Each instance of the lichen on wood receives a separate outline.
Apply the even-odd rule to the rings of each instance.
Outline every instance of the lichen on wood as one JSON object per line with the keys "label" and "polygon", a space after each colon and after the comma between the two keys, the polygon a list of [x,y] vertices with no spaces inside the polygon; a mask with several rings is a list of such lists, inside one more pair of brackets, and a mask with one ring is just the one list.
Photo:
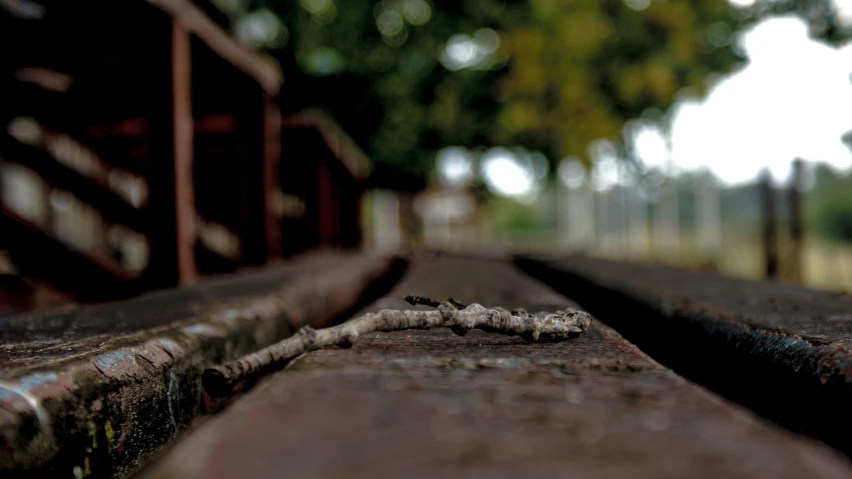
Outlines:
{"label": "lichen on wood", "polygon": [[220,397],[228,394],[236,384],[266,370],[274,369],[302,353],[331,346],[350,347],[359,336],[375,332],[387,332],[445,327],[462,336],[472,329],[478,329],[491,333],[519,336],[530,342],[558,342],[581,335],[591,326],[592,316],[580,310],[567,309],[555,312],[541,312],[531,314],[522,309],[510,311],[500,307],[487,308],[475,303],[467,306],[452,300],[440,303],[423,297],[410,296],[405,298],[410,304],[436,307],[436,311],[408,310],[383,310],[367,314],[334,327],[318,330],[305,326],[292,336],[264,349],[223,365],[208,368],[203,375],[203,386],[211,397]]}

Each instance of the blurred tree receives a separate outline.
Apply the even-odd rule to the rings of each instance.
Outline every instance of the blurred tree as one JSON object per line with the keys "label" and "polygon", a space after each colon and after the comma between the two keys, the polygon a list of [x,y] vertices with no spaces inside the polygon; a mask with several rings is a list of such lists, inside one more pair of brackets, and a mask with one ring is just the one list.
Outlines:
{"label": "blurred tree", "polygon": [[668,108],[681,88],[690,87],[699,92],[705,91],[707,75],[729,69],[740,60],[731,46],[731,34],[743,20],[722,0],[691,1],[685,0],[650,1],[646,0],[576,0],[569,2],[553,0],[531,0],[534,20],[505,33],[512,60],[500,92],[503,106],[498,134],[501,140],[533,142],[555,159],[570,155],[586,157],[587,146],[597,138],[619,139],[624,122],[640,116],[648,108]]}
{"label": "blurred tree", "polygon": [[852,174],[835,171],[831,166],[823,164],[817,164],[814,170],[814,186],[807,196],[806,201],[807,214],[806,215],[808,231],[813,231],[826,238],[838,241],[852,242]]}
{"label": "blurred tree", "polygon": [[[764,14],[786,9],[806,12],[809,18],[832,18],[829,0],[784,0],[755,3],[751,8],[735,9],[722,0],[302,0],[211,0],[231,17],[231,28],[240,38],[266,49],[283,63],[287,83],[281,101],[285,111],[309,105],[324,108],[343,125],[376,163],[375,177],[398,186],[400,178],[409,178],[414,188],[428,178],[436,149],[450,145],[473,147],[520,144],[544,152],[551,162],[570,155],[587,158],[587,144],[600,137],[619,141],[624,123],[647,112],[668,108],[683,87],[702,93],[714,73],[730,70],[741,60],[732,44],[734,30]],[[840,33],[826,20],[817,33],[834,39]]]}

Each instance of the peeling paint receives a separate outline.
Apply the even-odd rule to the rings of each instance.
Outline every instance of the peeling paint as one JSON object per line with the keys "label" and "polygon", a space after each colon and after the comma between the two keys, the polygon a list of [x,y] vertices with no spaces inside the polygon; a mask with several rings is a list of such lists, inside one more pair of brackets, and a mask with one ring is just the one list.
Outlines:
{"label": "peeling paint", "polygon": [[97,448],[97,427],[93,420],[89,419],[87,422],[89,435],[92,439],[92,444],[90,448],[87,448],[88,451],[91,452]]}
{"label": "peeling paint", "polygon": [[[34,373],[23,377],[17,380],[17,388],[21,391],[28,393],[39,387],[55,383],[58,381],[58,375],[54,372],[42,372],[38,373]],[[0,401],[4,401],[19,396],[19,394],[11,390],[4,388],[0,388]]]}
{"label": "peeling paint", "polygon": [[101,355],[94,360],[94,365],[104,374],[110,377],[114,377],[123,373],[130,373],[134,370],[136,366],[134,354],[126,350],[118,350],[105,353]]}

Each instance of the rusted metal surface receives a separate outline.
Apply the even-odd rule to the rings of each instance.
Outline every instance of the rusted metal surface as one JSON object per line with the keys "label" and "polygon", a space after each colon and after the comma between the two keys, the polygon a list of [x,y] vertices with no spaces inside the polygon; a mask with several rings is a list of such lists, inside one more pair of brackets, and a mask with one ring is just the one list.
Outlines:
{"label": "rusted metal surface", "polygon": [[191,56],[189,32],[176,22],[172,31],[172,93],[174,134],[174,173],[175,195],[176,244],[178,284],[185,285],[193,283],[197,275],[194,248],[197,238],[195,222],[196,212],[194,204],[193,173],[193,120],[191,84]]}
{"label": "rusted metal surface", "polygon": [[852,400],[852,299],[849,295],[809,290],[793,284],[734,279],[706,273],[686,271],[663,267],[614,262],[581,257],[565,259],[523,259],[520,263],[523,268],[579,302],[592,313],[606,320],[627,338],[655,358],[685,376],[753,409],[765,417],[793,430],[821,439],[848,454],[852,453],[852,411],[848,406]]}
{"label": "rusted metal surface", "polygon": [[206,366],[234,358],[279,340],[304,324],[324,326],[368,298],[376,284],[397,271],[398,261],[385,257],[326,255],[297,261],[281,267],[198,285],[184,291],[160,292],[127,302],[79,308],[46,316],[1,318],[0,327],[6,343],[0,349],[3,367],[0,371],[0,477],[122,477],[136,469],[146,458],[158,451],[200,415],[217,406],[202,395],[201,374]]}
{"label": "rusted metal surface", "polygon": [[[652,360],[605,325],[597,322],[588,334],[560,344],[527,344],[524,340],[474,331],[461,338],[442,330],[374,334],[359,339],[352,348],[314,351],[267,380],[256,390],[193,431],[166,456],[143,473],[143,478],[390,477],[438,477],[717,478],[850,477],[852,471],[844,458],[832,450],[761,422],[749,413],[690,384]],[[407,308],[401,297],[410,294],[477,302],[487,306],[524,307],[531,311],[565,308],[570,302],[543,285],[521,275],[506,262],[440,257],[417,260],[394,292],[368,309]]]}

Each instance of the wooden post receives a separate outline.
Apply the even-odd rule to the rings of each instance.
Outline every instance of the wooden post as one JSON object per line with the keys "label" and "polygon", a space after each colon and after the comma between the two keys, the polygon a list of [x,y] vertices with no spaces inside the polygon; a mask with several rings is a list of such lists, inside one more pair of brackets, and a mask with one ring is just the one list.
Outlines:
{"label": "wooden post", "polygon": [[790,244],[789,259],[789,280],[800,283],[803,279],[803,218],[801,202],[801,192],[803,188],[804,173],[803,169],[803,161],[797,158],[793,161],[791,178],[788,192],[789,212],[790,216],[789,221]]}
{"label": "wooden post", "polygon": [[719,188],[713,175],[708,171],[703,173],[699,179],[700,183],[695,196],[695,204],[697,243],[703,261],[708,261],[712,266],[717,266],[721,256],[722,240],[722,232],[720,207]]}
{"label": "wooden post", "polygon": [[628,221],[629,225],[628,232],[630,239],[630,257],[634,259],[644,260],[648,258],[650,253],[650,244],[648,226],[648,205],[645,199],[638,190],[638,185],[633,185],[629,191],[629,216]]}
{"label": "wooden post", "polygon": [[371,211],[372,247],[375,251],[386,252],[397,252],[401,246],[402,230],[400,224],[400,208],[398,196],[393,190],[373,190],[369,197]]}
{"label": "wooden post", "polygon": [[610,205],[608,189],[599,191],[593,190],[595,208],[596,236],[598,240],[596,244],[596,253],[609,256],[610,252],[611,231],[609,213]]}
{"label": "wooden post", "polygon": [[173,22],[168,31],[163,31],[162,42],[151,46],[162,49],[164,61],[155,65],[161,69],[154,73],[159,77],[154,85],[156,101],[152,102],[148,120],[149,130],[151,173],[149,178],[151,195],[147,211],[149,218],[150,263],[145,273],[147,288],[162,288],[191,283],[196,275],[194,248],[196,238],[194,196],[192,178],[193,132],[190,75],[190,43],[187,31]]}
{"label": "wooden post", "polygon": [[654,228],[653,241],[656,259],[670,263],[678,263],[680,256],[680,232],[678,192],[677,179],[673,175],[665,179],[665,184],[661,187],[662,193],[654,206],[653,216]]}
{"label": "wooden post", "polygon": [[188,32],[179,25],[173,24],[173,51],[172,60],[174,116],[174,138],[175,204],[177,227],[177,255],[178,279],[180,286],[194,282],[197,275],[194,254],[196,238],[193,178],[193,117],[191,101],[191,62],[190,41]]}
{"label": "wooden post", "polygon": [[570,245],[570,234],[571,230],[570,219],[570,191],[567,186],[561,181],[557,181],[555,187],[555,214],[557,234],[557,242],[556,249],[560,251],[567,249]]}
{"label": "wooden post", "polygon": [[414,194],[409,191],[401,191],[398,196],[398,203],[402,242],[402,247],[404,251],[410,251],[415,250],[419,247],[420,239],[418,223],[418,217],[414,205]]}
{"label": "wooden post", "polygon": [[765,278],[772,280],[777,279],[778,273],[777,232],[777,221],[771,175],[768,170],[764,170],[761,175],[760,182],[760,189],[762,216],[762,238],[764,257]]}

